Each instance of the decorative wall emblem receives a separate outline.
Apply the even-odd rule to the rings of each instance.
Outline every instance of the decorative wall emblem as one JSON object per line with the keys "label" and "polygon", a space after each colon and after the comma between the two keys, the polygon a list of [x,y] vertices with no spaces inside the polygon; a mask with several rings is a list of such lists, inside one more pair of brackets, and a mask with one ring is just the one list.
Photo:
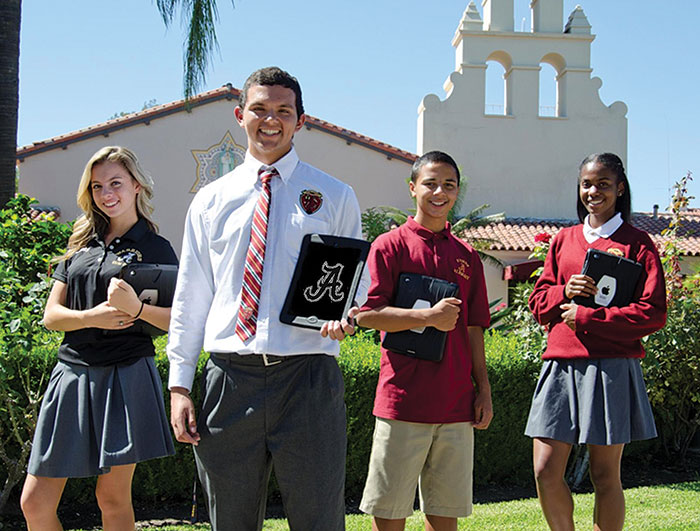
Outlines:
{"label": "decorative wall emblem", "polygon": [[307,301],[314,303],[319,301],[327,294],[331,301],[337,303],[343,299],[343,282],[340,280],[344,265],[340,263],[330,266],[326,260],[322,265],[323,275],[316,281],[315,286],[309,286],[304,289],[304,296]]}
{"label": "decorative wall emblem", "polygon": [[302,207],[306,213],[310,215],[314,213],[319,210],[322,205],[323,201],[323,197],[322,193],[314,190],[305,189],[301,192],[299,200]]}
{"label": "decorative wall emblem", "polygon": [[244,161],[246,148],[235,143],[230,131],[227,131],[221,141],[205,150],[191,150],[194,157],[197,162],[196,171],[196,179],[190,191],[191,193],[195,193],[203,187],[229,172]]}

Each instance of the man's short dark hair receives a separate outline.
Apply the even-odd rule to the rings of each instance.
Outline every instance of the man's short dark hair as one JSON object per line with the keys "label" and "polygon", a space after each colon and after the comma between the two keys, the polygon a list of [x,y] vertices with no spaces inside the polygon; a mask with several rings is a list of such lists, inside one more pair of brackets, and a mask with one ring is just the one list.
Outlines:
{"label": "man's short dark hair", "polygon": [[452,167],[455,171],[458,184],[460,181],[460,172],[456,163],[452,157],[446,153],[437,150],[428,152],[418,158],[413,164],[410,177],[411,181],[415,183],[422,167],[431,163],[443,163]]}
{"label": "man's short dark hair", "polygon": [[295,94],[295,98],[297,117],[300,117],[304,112],[301,89],[297,79],[285,71],[277,67],[265,67],[254,72],[249,76],[245,82],[239,97],[239,105],[242,110],[245,106],[247,97],[247,92],[250,87],[255,85],[268,86],[279,85],[292,90]]}

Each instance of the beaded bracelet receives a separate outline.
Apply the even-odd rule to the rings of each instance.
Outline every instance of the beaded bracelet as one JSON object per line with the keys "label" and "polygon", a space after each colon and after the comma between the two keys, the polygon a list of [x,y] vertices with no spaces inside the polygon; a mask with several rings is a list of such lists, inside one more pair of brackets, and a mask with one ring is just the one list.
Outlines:
{"label": "beaded bracelet", "polygon": [[141,305],[140,309],[136,315],[135,314],[134,319],[138,319],[142,312],[144,307],[145,303],[144,301],[141,301]]}

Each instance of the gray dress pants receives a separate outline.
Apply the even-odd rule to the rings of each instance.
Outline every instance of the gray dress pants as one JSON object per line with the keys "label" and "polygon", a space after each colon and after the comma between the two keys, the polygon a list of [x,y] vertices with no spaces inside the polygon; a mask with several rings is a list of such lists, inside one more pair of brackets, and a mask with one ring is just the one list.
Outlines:
{"label": "gray dress pants", "polygon": [[204,372],[204,397],[197,424],[201,440],[195,451],[199,477],[205,492],[212,526],[215,531],[260,530],[264,519],[268,481],[273,465],[291,531],[331,531],[344,529],[344,492],[346,445],[346,426],[343,379],[335,358],[321,354],[286,357],[277,364],[265,366],[260,355],[212,354]]}

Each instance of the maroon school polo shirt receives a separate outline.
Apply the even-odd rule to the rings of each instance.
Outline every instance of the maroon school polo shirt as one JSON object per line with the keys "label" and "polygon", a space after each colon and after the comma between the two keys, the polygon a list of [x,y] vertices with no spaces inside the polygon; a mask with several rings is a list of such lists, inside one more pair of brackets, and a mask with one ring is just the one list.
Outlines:
{"label": "maroon school polo shirt", "polygon": [[435,233],[419,224],[410,216],[408,221],[402,226],[382,235],[373,242],[368,261],[372,281],[367,300],[362,309],[367,310],[393,304],[399,274],[404,273],[418,273],[454,282],[459,286],[459,297],[462,301],[460,315],[455,329],[448,333],[443,358],[440,362],[420,360],[382,349],[380,372],[373,413],[376,417],[423,423],[442,423],[474,421],[474,389],[471,377],[472,363],[467,326],[489,327],[490,317],[482,264],[475,250],[465,242],[451,235],[449,223],[443,231]]}

